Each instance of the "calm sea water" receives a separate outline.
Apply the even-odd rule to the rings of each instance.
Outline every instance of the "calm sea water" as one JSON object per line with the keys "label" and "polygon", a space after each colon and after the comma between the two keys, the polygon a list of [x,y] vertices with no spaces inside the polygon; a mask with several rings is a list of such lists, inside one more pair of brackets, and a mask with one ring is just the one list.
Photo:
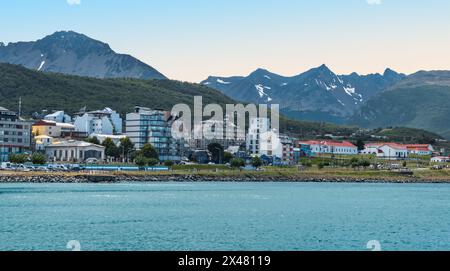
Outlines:
{"label": "calm sea water", "polygon": [[68,240],[79,240],[82,250],[294,250],[366,250],[368,240],[380,240],[383,250],[450,250],[450,185],[399,184],[263,183],[150,183],[146,184],[0,184],[0,250],[66,250]]}

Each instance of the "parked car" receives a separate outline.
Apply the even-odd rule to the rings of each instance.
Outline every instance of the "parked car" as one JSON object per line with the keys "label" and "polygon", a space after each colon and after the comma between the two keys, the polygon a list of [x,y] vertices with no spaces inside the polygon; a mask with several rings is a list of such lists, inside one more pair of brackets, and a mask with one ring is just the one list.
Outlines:
{"label": "parked car", "polygon": [[31,171],[36,171],[36,167],[32,165],[25,165],[25,168],[29,169]]}
{"label": "parked car", "polygon": [[12,164],[9,162],[2,162],[0,166],[0,169],[3,170],[11,170],[12,168]]}
{"label": "parked car", "polygon": [[83,169],[79,164],[72,164],[67,167],[72,171],[79,171]]}
{"label": "parked car", "polygon": [[49,166],[48,164],[48,169],[52,171],[69,171],[69,170],[65,165],[59,164],[50,164]]}
{"label": "parked car", "polygon": [[18,164],[20,165],[16,165],[15,170],[17,171],[30,172],[31,170],[26,166],[22,164]]}
{"label": "parked car", "polygon": [[98,164],[99,162],[99,160],[95,158],[90,158],[85,161],[87,164]]}

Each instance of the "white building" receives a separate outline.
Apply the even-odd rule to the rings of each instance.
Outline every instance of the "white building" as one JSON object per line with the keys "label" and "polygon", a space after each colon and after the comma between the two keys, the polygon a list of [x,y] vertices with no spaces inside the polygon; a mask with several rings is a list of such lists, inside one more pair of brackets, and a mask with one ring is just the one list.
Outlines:
{"label": "white building", "polygon": [[410,145],[406,145],[409,154],[423,156],[433,155],[434,149],[432,145],[426,144],[414,144]]}
{"label": "white building", "polygon": [[275,131],[271,130],[270,125],[270,120],[267,118],[252,118],[250,122],[249,128],[246,140],[246,148],[250,153],[251,155],[260,156],[264,155],[274,157],[283,158],[283,146],[279,134]]}
{"label": "white building", "polygon": [[435,157],[431,158],[431,162],[434,163],[443,163],[450,162],[450,157],[446,157],[440,156],[439,157]]}
{"label": "white building", "polygon": [[327,141],[300,141],[296,143],[299,145],[306,145],[310,146],[312,155],[324,154],[345,155],[354,155],[358,154],[358,148],[353,144],[347,141],[341,141],[343,142],[335,141],[331,141],[325,140]]}
{"label": "white building", "polygon": [[380,158],[399,159],[403,159],[408,157],[408,149],[405,145],[394,143],[368,143],[370,144],[366,144],[365,149],[360,153],[365,154],[370,154],[375,155]]}
{"label": "white building", "polygon": [[82,141],[68,140],[70,141],[66,141],[56,142],[53,144],[46,146],[45,150],[47,156],[51,161],[58,162],[83,162],[88,159],[93,158],[97,159],[101,161],[105,159],[105,147],[98,145],[93,144]]}
{"label": "white building", "polygon": [[71,123],[72,121],[71,117],[63,111],[57,111],[44,117],[44,120],[51,121],[58,123]]}
{"label": "white building", "polygon": [[85,112],[79,113],[74,122],[75,128],[77,132],[85,133],[88,135],[96,134],[113,135],[122,133],[122,119],[119,114],[115,111],[109,108],[106,108],[103,110],[89,112]]}
{"label": "white building", "polygon": [[53,144],[54,140],[54,138],[50,136],[44,135],[38,135],[40,136],[35,136],[34,139],[35,147],[36,151],[45,151],[46,147]]}

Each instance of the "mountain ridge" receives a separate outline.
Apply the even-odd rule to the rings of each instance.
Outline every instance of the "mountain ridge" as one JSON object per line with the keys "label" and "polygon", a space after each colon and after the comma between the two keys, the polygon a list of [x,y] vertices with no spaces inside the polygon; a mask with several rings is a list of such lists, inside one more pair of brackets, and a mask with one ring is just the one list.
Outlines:
{"label": "mountain ridge", "polygon": [[0,62],[19,65],[35,70],[66,74],[99,78],[127,78],[150,79],[167,79],[164,75],[152,67],[135,58],[130,55],[117,53],[106,43],[91,38],[85,35],[72,31],[59,31],[36,41],[19,42],[0,45]]}
{"label": "mountain ridge", "polygon": [[331,71],[324,63],[320,66],[290,77],[276,74],[265,69],[259,68],[246,76],[237,76],[227,77],[211,76],[200,83],[218,90],[231,98],[253,103],[280,103],[281,111],[290,117],[298,119],[343,123],[363,104],[373,96],[401,80],[406,76],[387,68],[383,74],[360,75],[356,73],[348,75],[338,75]]}

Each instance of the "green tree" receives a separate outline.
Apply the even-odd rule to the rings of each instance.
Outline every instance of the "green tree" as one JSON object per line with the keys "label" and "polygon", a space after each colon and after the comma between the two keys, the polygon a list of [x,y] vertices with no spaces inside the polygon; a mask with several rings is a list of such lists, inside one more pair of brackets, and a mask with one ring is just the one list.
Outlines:
{"label": "green tree", "polygon": [[371,164],[372,163],[368,160],[366,159],[364,159],[359,162],[359,166],[365,168],[369,167]]}
{"label": "green tree", "polygon": [[151,158],[159,160],[159,156],[157,150],[149,143],[148,143],[144,145],[141,151],[141,153],[144,157],[149,159]]}
{"label": "green tree", "polygon": [[139,155],[135,157],[134,161],[137,166],[141,169],[147,165],[147,163],[148,159],[141,155]]}
{"label": "green tree", "polygon": [[263,163],[260,157],[255,156],[255,157],[252,158],[252,166],[256,168],[257,168],[261,167]]}
{"label": "green tree", "polygon": [[33,155],[31,157],[31,162],[36,165],[43,165],[45,164],[47,160],[46,156],[40,153],[33,153]]}
{"label": "green tree", "polygon": [[231,160],[231,167],[236,168],[244,167],[245,165],[245,161],[243,159],[239,158],[235,158]]}
{"label": "green tree", "polygon": [[111,157],[118,158],[120,155],[119,149],[116,145],[111,138],[106,138],[103,142],[102,144],[105,148],[105,152],[106,156]]}
{"label": "green tree", "polygon": [[126,137],[121,139],[120,140],[120,144],[119,148],[121,155],[125,156],[123,157],[125,158],[129,158],[131,153],[134,151],[134,145],[130,138]]}
{"label": "green tree", "polygon": [[212,161],[217,164],[223,163],[224,153],[224,149],[222,145],[218,143],[212,143],[208,145],[208,150],[212,155]]}
{"label": "green tree", "polygon": [[154,166],[158,165],[159,162],[160,161],[154,158],[148,158],[147,160],[147,164],[150,166]]}
{"label": "green tree", "polygon": [[358,151],[363,151],[365,148],[365,144],[363,140],[359,139],[358,138],[356,145],[358,149]]}
{"label": "green tree", "polygon": [[9,161],[12,163],[18,164],[22,164],[28,161],[28,156],[24,154],[11,154],[9,157]]}
{"label": "green tree", "polygon": [[223,161],[225,163],[230,163],[231,159],[233,159],[234,156],[232,154],[228,152],[224,152]]}
{"label": "green tree", "polygon": [[100,142],[97,137],[93,136],[95,137],[90,138],[92,137],[86,139],[85,141],[89,143],[96,144],[96,145],[100,145]]}
{"label": "green tree", "polygon": [[352,168],[356,168],[360,166],[360,162],[358,158],[356,157],[353,157],[353,159],[352,157],[350,161],[350,165]]}

